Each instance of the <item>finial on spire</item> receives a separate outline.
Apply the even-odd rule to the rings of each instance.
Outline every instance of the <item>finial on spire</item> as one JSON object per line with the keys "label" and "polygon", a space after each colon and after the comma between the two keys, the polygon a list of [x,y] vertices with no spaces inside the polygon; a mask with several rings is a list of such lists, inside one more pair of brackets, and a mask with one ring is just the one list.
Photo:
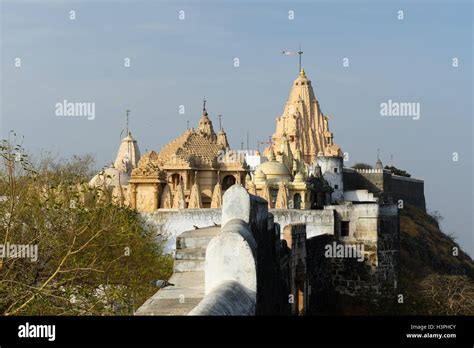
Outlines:
{"label": "finial on spire", "polygon": [[299,69],[300,73],[302,72],[304,76],[304,70],[302,70],[302,56],[303,52],[301,48],[301,42],[299,46],[299,51],[297,53],[299,56]]}
{"label": "finial on spire", "polygon": [[302,56],[303,52],[301,48],[301,44],[300,42],[299,49],[299,50],[295,52],[296,51],[282,51],[283,54],[288,55],[298,55],[299,57],[299,71],[301,74],[302,68]]}
{"label": "finial on spire", "polygon": [[217,114],[219,121],[219,129],[222,130],[221,120],[222,116],[220,113],[218,116]]}
{"label": "finial on spire", "polygon": [[203,113],[207,112],[206,111],[206,103],[207,101],[205,97],[203,99]]}
{"label": "finial on spire", "polygon": [[122,140],[122,135],[125,130],[126,132],[126,136],[130,135],[129,128],[129,116],[130,110],[127,109],[126,112],[126,121],[125,128],[121,130],[120,135],[120,140]]}
{"label": "finial on spire", "polygon": [[126,112],[126,133],[128,136],[129,132],[129,116],[130,110],[127,109]]}
{"label": "finial on spire", "polygon": [[383,169],[383,165],[379,155],[380,154],[380,150],[378,147],[377,152],[377,159],[375,167],[375,169],[381,170]]}

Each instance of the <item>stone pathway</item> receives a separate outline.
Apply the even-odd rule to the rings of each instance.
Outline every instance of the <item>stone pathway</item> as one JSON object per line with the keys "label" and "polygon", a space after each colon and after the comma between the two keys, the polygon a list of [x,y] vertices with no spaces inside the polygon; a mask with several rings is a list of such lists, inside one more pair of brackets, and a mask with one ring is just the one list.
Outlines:
{"label": "stone pathway", "polygon": [[220,227],[208,227],[185,232],[177,237],[175,261],[174,266],[174,273],[168,281],[175,285],[167,287],[158,291],[150,298],[136,311],[135,315],[187,315],[204,297],[204,269],[206,248],[210,240],[220,231]]}

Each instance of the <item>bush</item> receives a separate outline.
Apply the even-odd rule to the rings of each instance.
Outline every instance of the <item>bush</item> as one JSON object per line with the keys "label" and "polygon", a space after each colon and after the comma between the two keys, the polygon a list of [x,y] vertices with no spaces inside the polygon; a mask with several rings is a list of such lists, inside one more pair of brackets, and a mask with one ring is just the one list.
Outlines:
{"label": "bush", "polygon": [[150,285],[151,280],[166,279],[171,275],[173,262],[171,257],[163,253],[164,238],[158,243],[155,229],[142,221],[137,213],[127,208],[113,204],[110,194],[104,190],[92,188],[83,183],[93,162],[77,156],[68,161],[42,162],[34,166],[21,148],[3,140],[1,147],[2,167],[0,171],[0,222],[0,242],[3,246],[28,245],[37,249],[37,261],[27,257],[0,259],[0,314],[9,315],[129,315],[157,290]]}
{"label": "bush", "polygon": [[403,170],[397,168],[393,166],[385,166],[384,170],[385,169],[389,170],[395,175],[407,177],[411,177],[411,174]]}
{"label": "bush", "polygon": [[356,163],[351,167],[354,169],[372,169],[374,168],[370,165],[365,163]]}

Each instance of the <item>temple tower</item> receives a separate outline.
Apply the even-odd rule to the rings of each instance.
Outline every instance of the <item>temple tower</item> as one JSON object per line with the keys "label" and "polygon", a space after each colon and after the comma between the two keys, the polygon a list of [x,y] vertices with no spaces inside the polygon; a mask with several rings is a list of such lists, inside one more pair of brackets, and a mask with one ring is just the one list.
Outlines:
{"label": "temple tower", "polygon": [[140,151],[136,140],[132,137],[131,132],[128,132],[127,136],[122,139],[116,158],[114,162],[114,168],[118,169],[122,172],[126,173],[130,175],[132,170],[137,167],[140,156]]}
{"label": "temple tower", "polygon": [[196,132],[200,134],[204,137],[214,142],[216,142],[217,138],[216,133],[215,133],[213,128],[212,121],[209,119],[208,114],[206,108],[206,101],[204,98],[203,105],[203,112],[198,124],[198,126]]}
{"label": "temple tower", "polygon": [[303,160],[308,164],[314,164],[319,152],[326,156],[341,156],[342,152],[339,146],[333,143],[333,134],[329,131],[328,117],[322,113],[318,102],[316,98],[310,81],[306,75],[304,69],[302,69],[294,82],[287,102],[282,115],[277,118],[276,126],[276,130],[272,137],[272,145],[274,153],[278,153],[282,138],[287,138],[293,153],[300,152]]}

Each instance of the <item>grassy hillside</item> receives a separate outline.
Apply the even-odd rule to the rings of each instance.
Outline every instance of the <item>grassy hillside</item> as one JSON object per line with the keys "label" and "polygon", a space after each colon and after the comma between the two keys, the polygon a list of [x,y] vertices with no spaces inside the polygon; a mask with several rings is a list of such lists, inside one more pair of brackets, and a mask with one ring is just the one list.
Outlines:
{"label": "grassy hillside", "polygon": [[[471,258],[465,253],[461,249],[457,243],[450,237],[444,234],[439,228],[438,222],[431,216],[416,207],[408,206],[404,209],[400,210],[400,244],[401,280],[410,280],[412,277],[419,278],[426,276],[432,273],[455,275],[465,275],[474,280],[474,264]],[[454,248],[458,248],[458,256],[453,255]]]}
{"label": "grassy hillside", "polygon": [[464,253],[452,237],[448,236],[442,232],[436,219],[418,208],[411,206],[406,206],[400,213],[400,291],[404,296],[404,303],[397,306],[396,311],[402,314],[431,314],[464,315],[474,314],[474,263],[468,254]]}

